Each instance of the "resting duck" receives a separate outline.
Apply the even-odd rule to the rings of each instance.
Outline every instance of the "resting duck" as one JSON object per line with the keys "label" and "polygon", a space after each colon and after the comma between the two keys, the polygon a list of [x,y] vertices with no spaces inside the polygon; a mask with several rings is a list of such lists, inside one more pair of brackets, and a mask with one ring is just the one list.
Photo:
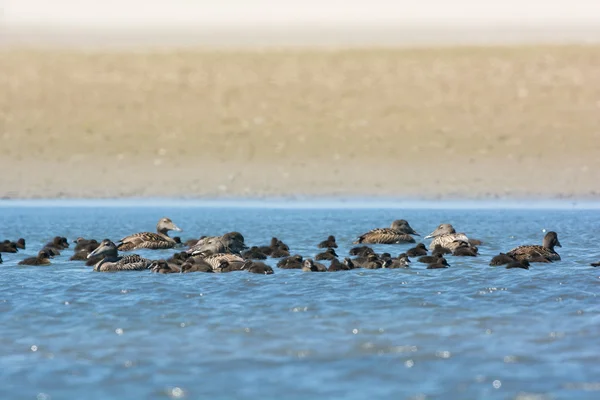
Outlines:
{"label": "resting duck", "polygon": [[415,247],[410,249],[406,252],[409,257],[414,257],[423,256],[427,255],[428,252],[426,247],[423,243],[419,243]]}
{"label": "resting duck", "polygon": [[312,259],[306,259],[303,264],[302,271],[307,272],[326,272],[327,268],[322,264],[314,262]]}
{"label": "resting duck", "polygon": [[[218,253],[206,257],[202,257],[196,260],[195,263],[204,262],[210,265],[214,272],[220,272],[228,267],[229,270],[233,270],[233,267],[238,265],[241,267],[245,260],[240,256],[234,254],[224,253]],[[229,265],[223,265],[225,260]]]}
{"label": "resting duck", "polygon": [[104,256],[101,260],[94,265],[94,271],[104,272],[121,271],[135,271],[147,269],[152,262],[150,260],[143,258],[136,254],[121,256],[118,255],[118,247],[111,241],[105,238],[95,250],[88,255],[88,258],[92,258],[98,256]]}
{"label": "resting duck", "polygon": [[450,266],[445,258],[441,257],[434,263],[428,265],[427,269],[444,269],[449,267]]}
{"label": "resting duck", "polygon": [[363,243],[382,244],[415,243],[415,239],[409,235],[419,235],[410,226],[406,220],[394,220],[389,228],[379,228],[373,229],[363,234],[356,239],[355,244]]}
{"label": "resting duck", "polygon": [[561,260],[560,255],[553,249],[556,247],[562,247],[558,239],[557,233],[553,231],[549,231],[545,236],[543,240],[543,245],[530,245],[520,246],[508,252],[507,255],[518,261],[527,260],[530,262],[544,262],[544,260],[551,261],[557,261]]}
{"label": "resting duck", "polygon": [[323,241],[318,244],[318,248],[337,248],[338,246],[336,242],[335,236],[331,235],[329,236],[328,236],[327,240]]}
{"label": "resting duck", "polygon": [[516,268],[525,269],[529,269],[530,265],[529,261],[525,259],[524,260],[518,261],[514,261],[510,263],[506,266],[506,269],[518,269]]}
{"label": "resting duck", "polygon": [[282,259],[277,263],[277,267],[283,269],[302,269],[303,265],[303,257],[300,255],[294,255]]}
{"label": "resting duck", "polygon": [[24,238],[19,238],[15,243],[17,248],[21,249],[25,249],[26,247],[26,243]]}
{"label": "resting duck", "polygon": [[176,273],[181,273],[181,267],[177,265],[173,264],[169,264],[166,260],[157,260],[152,262],[148,267],[152,272],[157,273],[163,274]]}
{"label": "resting duck", "polygon": [[246,261],[244,264],[242,269],[250,273],[269,275],[274,273],[273,269],[269,266],[262,262],[250,261]]}
{"label": "resting duck", "polygon": [[49,253],[44,250],[41,250],[36,257],[30,257],[23,260],[18,263],[18,265],[37,266],[46,266],[51,264],[50,260],[51,256]]}
{"label": "resting duck", "polygon": [[124,251],[128,251],[138,249],[167,249],[175,247],[177,243],[173,239],[168,236],[168,231],[182,231],[168,218],[161,218],[156,225],[157,233],[147,232],[142,232],[131,235],[121,239],[117,250]]}
{"label": "resting duck", "polygon": [[463,233],[457,233],[451,224],[441,224],[430,234],[425,237],[425,239],[433,238],[433,240],[430,244],[429,248],[431,250],[435,249],[436,245],[439,245],[444,248],[448,249],[452,251],[458,247],[463,245],[463,242],[469,244],[469,238]]}
{"label": "resting duck", "polygon": [[319,261],[326,260],[332,260],[338,257],[338,256],[334,249],[332,248],[328,248],[327,250],[323,252],[318,254],[315,256],[315,260]]}
{"label": "resting duck", "polygon": [[266,255],[256,246],[252,246],[251,248],[241,253],[242,257],[247,260],[251,259],[256,260],[263,260],[267,259],[267,255]]}
{"label": "resting duck", "polygon": [[402,268],[408,268],[411,262],[408,257],[406,253],[402,253],[395,259],[390,259],[391,263],[388,265],[384,265],[385,268],[393,269]]}
{"label": "resting duck", "polygon": [[230,232],[220,236],[206,237],[200,240],[193,246],[187,250],[188,253],[194,255],[199,255],[208,256],[213,254],[230,253],[239,255],[243,250],[248,249],[244,242],[244,238],[242,234],[238,232]]}
{"label": "resting duck", "polygon": [[4,242],[0,243],[0,254],[1,252],[8,253],[17,253],[18,249],[16,243],[5,240]]}

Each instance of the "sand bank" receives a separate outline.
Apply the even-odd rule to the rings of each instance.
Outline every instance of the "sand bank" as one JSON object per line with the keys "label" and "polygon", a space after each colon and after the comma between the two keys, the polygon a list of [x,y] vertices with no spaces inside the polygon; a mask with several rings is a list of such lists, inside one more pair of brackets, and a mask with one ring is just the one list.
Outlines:
{"label": "sand bank", "polygon": [[141,197],[388,196],[419,198],[567,197],[598,197],[600,189],[597,178],[600,167],[600,45],[583,46],[453,47],[436,48],[339,50],[237,50],[105,51],[4,49],[0,54],[0,167],[3,171],[0,194],[12,198],[55,197]]}

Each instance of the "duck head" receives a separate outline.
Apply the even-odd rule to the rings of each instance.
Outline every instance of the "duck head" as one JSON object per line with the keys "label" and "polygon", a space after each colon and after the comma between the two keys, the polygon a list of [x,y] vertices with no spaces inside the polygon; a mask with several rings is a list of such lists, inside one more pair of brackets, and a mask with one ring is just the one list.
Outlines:
{"label": "duck head", "polygon": [[441,224],[431,233],[424,238],[426,239],[433,238],[439,236],[446,234],[448,234],[457,233],[451,224]]}

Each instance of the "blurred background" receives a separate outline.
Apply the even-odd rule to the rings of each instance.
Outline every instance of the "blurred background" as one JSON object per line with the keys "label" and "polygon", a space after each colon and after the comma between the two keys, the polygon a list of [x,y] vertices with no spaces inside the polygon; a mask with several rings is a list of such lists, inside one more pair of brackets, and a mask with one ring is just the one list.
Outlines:
{"label": "blurred background", "polygon": [[600,192],[596,177],[600,166],[600,2],[589,0],[520,1],[460,0],[385,1],[381,0],[278,0],[167,1],[5,0],[0,3],[0,164],[4,172],[0,192],[4,198],[107,197],[302,197],[503,198],[596,198]]}

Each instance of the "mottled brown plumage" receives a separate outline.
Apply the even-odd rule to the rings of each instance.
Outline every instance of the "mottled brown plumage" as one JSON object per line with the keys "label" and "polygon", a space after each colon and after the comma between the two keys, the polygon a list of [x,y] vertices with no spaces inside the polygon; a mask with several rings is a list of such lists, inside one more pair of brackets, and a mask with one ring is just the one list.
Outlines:
{"label": "mottled brown plumage", "polygon": [[440,224],[432,233],[425,237],[425,239],[434,238],[430,244],[430,250],[434,249],[437,244],[452,251],[458,247],[462,245],[462,242],[469,243],[469,238],[463,233],[457,233],[451,224]]}
{"label": "mottled brown plumage", "polygon": [[543,245],[530,245],[520,246],[507,253],[507,255],[519,261],[523,260],[527,260],[530,262],[539,262],[538,259],[553,261],[557,261],[561,260],[560,255],[553,249],[556,247],[562,247],[560,243],[556,232],[550,231],[545,236],[543,240]]}
{"label": "mottled brown plumage", "polygon": [[168,218],[161,218],[157,225],[157,233],[147,232],[142,232],[131,235],[121,239],[117,250],[124,251],[129,251],[137,249],[167,249],[175,247],[177,243],[173,239],[168,236],[168,231],[182,231]]}
{"label": "mottled brown plumage", "polygon": [[99,256],[104,258],[94,265],[94,271],[103,272],[130,271],[146,270],[151,263],[150,260],[143,258],[136,254],[121,256],[118,255],[118,248],[112,241],[105,239],[100,244],[97,249],[88,255],[88,258]]}
{"label": "mottled brown plumage", "polygon": [[373,229],[363,234],[356,239],[355,244],[361,243],[382,244],[415,243],[415,239],[410,234],[419,235],[410,226],[406,220],[394,220],[389,228],[379,228]]}

